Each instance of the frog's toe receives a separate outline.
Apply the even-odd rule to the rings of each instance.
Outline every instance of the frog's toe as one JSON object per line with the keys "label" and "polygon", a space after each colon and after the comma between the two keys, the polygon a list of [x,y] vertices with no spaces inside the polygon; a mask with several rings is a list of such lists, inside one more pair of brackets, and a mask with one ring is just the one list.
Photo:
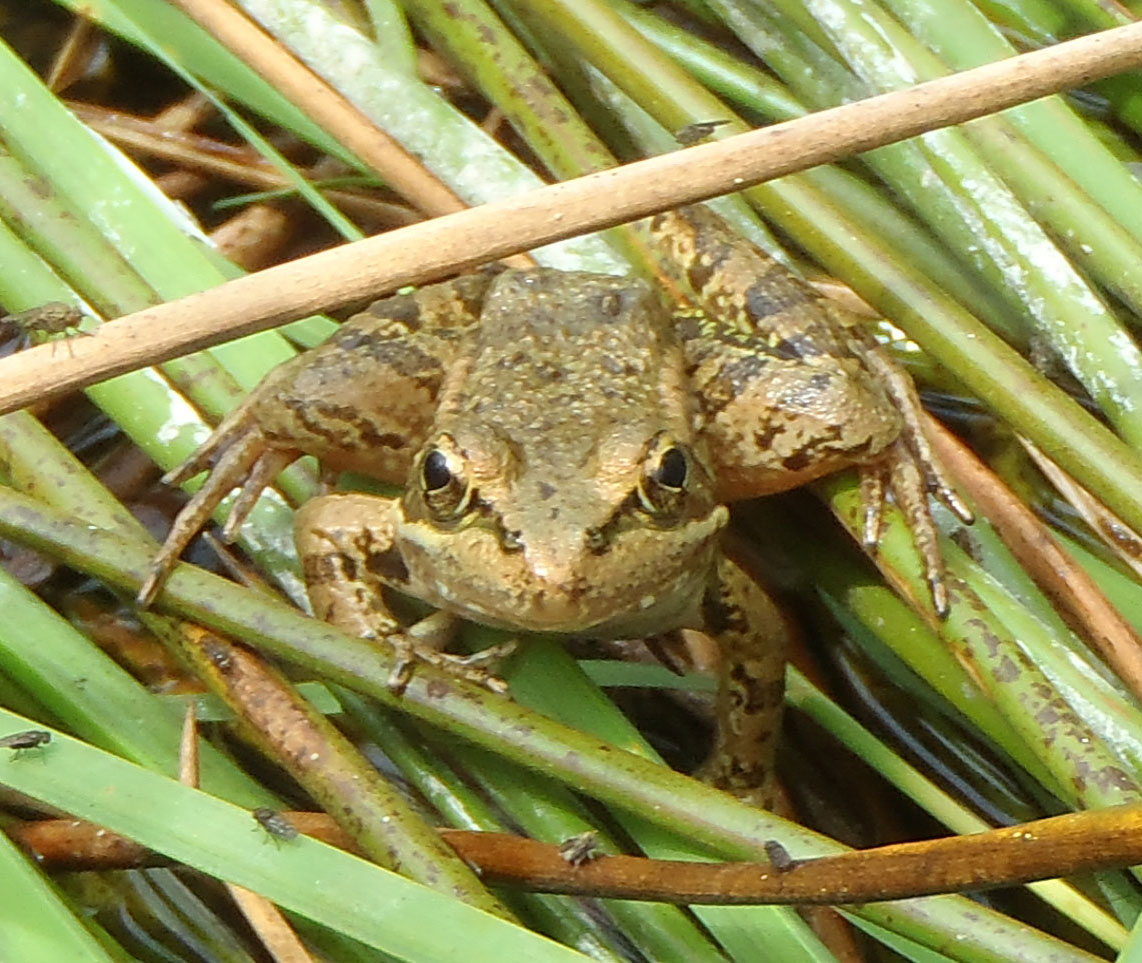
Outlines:
{"label": "frog's toe", "polygon": [[250,433],[245,417],[240,417],[243,409],[239,408],[220,423],[207,439],[184,461],[168,472],[161,479],[163,484],[171,486],[183,483],[201,472],[209,470],[222,455],[236,447],[241,447],[243,442]]}
{"label": "frog's toe", "polygon": [[880,540],[883,518],[883,511],[887,478],[886,464],[882,461],[859,466],[860,496],[864,514],[862,530],[862,542],[867,552],[875,552]]}
{"label": "frog's toe", "polygon": [[260,453],[242,484],[234,501],[222,530],[222,540],[228,543],[235,539],[239,528],[248,517],[264,490],[269,487],[280,473],[297,459],[299,453],[291,450],[271,449]]}
{"label": "frog's toe", "polygon": [[172,564],[160,557],[156,557],[152,562],[136,596],[136,604],[141,608],[147,608],[152,604],[160,589]]}
{"label": "frog's toe", "polygon": [[901,434],[876,462],[862,468],[861,479],[866,515],[864,538],[867,547],[871,541],[868,518],[875,504],[882,504],[885,478],[897,504],[905,516],[924,565],[924,572],[935,611],[941,619],[949,613],[944,560],[939,545],[937,530],[927,497],[934,494],[966,525],[973,521],[972,512],[956,491],[937,460],[925,432],[926,414],[911,380],[881,348],[873,346],[865,351],[866,362],[883,384],[901,417]]}
{"label": "frog's toe", "polygon": [[911,461],[921,476],[921,487],[924,492],[934,494],[966,525],[975,521],[972,512],[957,492],[932,451],[924,426],[929,417],[924,410],[911,378],[880,347],[872,347],[864,352],[865,361],[887,391],[902,419],[901,435],[895,445],[896,453],[889,449],[889,458],[898,462],[903,458]]}
{"label": "frog's toe", "polygon": [[430,665],[454,677],[459,678],[498,694],[508,694],[508,683],[494,673],[494,665],[512,653],[517,645],[514,641],[492,646],[471,655],[456,655],[419,647],[405,635],[399,634],[387,639],[394,647],[396,659],[387,681],[387,687],[398,696],[407,688],[418,663]]}
{"label": "frog's toe", "polygon": [[969,525],[973,523],[975,519],[974,514],[944,474],[940,464],[933,462],[927,462],[923,464],[926,489],[938,498],[965,524]]}
{"label": "frog's toe", "polygon": [[228,542],[248,515],[261,492],[277,473],[297,457],[297,453],[270,448],[261,431],[255,427],[223,425],[189,460],[163,478],[168,483],[175,483],[193,476],[217,460],[202,486],[179,512],[164,543],[152,562],[148,575],[137,596],[137,603],[144,608],[153,601],[167,575],[191,540],[207,523],[214,511],[232,489],[238,486],[241,490],[224,528],[223,536]]}
{"label": "frog's toe", "polygon": [[907,456],[915,466],[922,479],[920,483],[924,492],[934,495],[941,501],[965,524],[972,524],[974,516],[970,509],[958,493],[931,448],[923,423],[929,416],[918,408],[905,412],[904,425],[900,441],[907,450]]}
{"label": "frog's toe", "polygon": [[414,644],[403,634],[397,633],[386,640],[393,646],[395,659],[386,682],[386,687],[396,696],[402,695],[411,680],[417,661],[417,650]]}
{"label": "frog's toe", "polygon": [[903,437],[893,445],[888,454],[888,468],[891,490],[897,505],[904,515],[914,543],[923,563],[925,577],[936,614],[942,619],[948,615],[948,598],[945,563],[939,543],[939,535],[928,500],[930,490],[928,469],[931,463],[918,458],[914,450]]}

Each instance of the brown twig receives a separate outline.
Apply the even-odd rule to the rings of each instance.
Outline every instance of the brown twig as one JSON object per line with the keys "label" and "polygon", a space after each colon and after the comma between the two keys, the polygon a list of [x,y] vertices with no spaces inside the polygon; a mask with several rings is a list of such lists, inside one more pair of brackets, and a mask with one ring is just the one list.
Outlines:
{"label": "brown twig", "polygon": [[1142,537],[1076,481],[1035,445],[1024,437],[1019,439],[1031,459],[1051,484],[1123,564],[1132,569],[1136,577],[1142,577]]}
{"label": "brown twig", "polygon": [[[251,148],[241,147],[189,131],[167,130],[153,119],[136,117],[89,104],[69,102],[68,107],[87,125],[123,148],[134,157],[142,156],[161,159],[188,169],[267,191],[292,190],[294,185],[277,169]],[[393,225],[405,225],[420,219],[413,210],[375,196],[376,192],[366,193],[319,186],[321,193],[345,211]],[[311,181],[320,181],[320,176],[315,169],[302,169],[301,174]]]}
{"label": "brown twig", "polygon": [[406,284],[422,283],[546,243],[619,224],[683,204],[705,199],[986,114],[1137,66],[1142,60],[1142,25],[1137,22],[922,84],[733,137],[594,174],[373,237],[266,270],[180,300],[138,312],[100,327],[95,337],[77,343],[74,358],[54,359],[47,348],[37,347],[0,362],[0,414],[39,399],[333,307],[362,303]]}
{"label": "brown twig", "polygon": [[[1128,866],[1142,862],[1142,804],[1055,817],[977,834],[898,844],[814,859],[796,860],[780,868],[768,863],[708,863],[600,855],[577,866],[569,864],[557,846],[505,834],[442,830],[443,838],[490,884],[515,886],[529,891],[696,904],[842,904],[907,898],[938,893],[985,890],[1039,880]],[[90,824],[70,819],[11,824],[5,831],[48,869],[122,868],[158,864],[162,858]],[[284,814],[299,831],[334,845],[345,846],[347,839],[327,815],[297,812]]]}
{"label": "brown twig", "polygon": [[1043,522],[964,445],[934,419],[927,418],[926,431],[940,460],[972,496],[979,508],[1027,572],[1055,604],[1074,630],[1091,645],[1137,698],[1142,699],[1142,639],[1115,608],[1092,578],[1062,548]]}
{"label": "brown twig", "polygon": [[54,92],[59,92],[81,78],[95,56],[99,40],[97,33],[91,21],[84,17],[76,15],[73,20],[52,60],[46,81],[48,88]]}
{"label": "brown twig", "polygon": [[[168,858],[128,839],[88,822],[72,819],[48,819],[35,821],[13,823],[4,828],[11,838],[31,853],[44,868],[51,870],[86,870],[139,868],[171,864]],[[288,812],[284,816],[302,833],[359,855],[359,851],[349,836],[326,813]]]}

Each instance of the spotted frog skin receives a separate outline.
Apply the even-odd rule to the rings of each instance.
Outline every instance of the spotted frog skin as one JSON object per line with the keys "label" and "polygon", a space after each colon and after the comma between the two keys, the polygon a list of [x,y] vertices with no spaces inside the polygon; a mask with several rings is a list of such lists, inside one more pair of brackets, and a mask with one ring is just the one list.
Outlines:
{"label": "spotted frog skin", "polygon": [[[697,206],[658,216],[652,226],[702,310],[671,313],[646,281],[543,269],[474,274],[380,301],[348,321],[327,342],[276,369],[171,480],[213,467],[212,475],[179,518],[140,597],[146,602],[187,541],[231,487],[243,488],[226,530],[233,533],[261,489],[301,453],[315,454],[329,470],[350,470],[406,487],[401,498],[335,493],[312,499],[296,513],[296,537],[315,614],[361,636],[389,640],[406,656],[446,662],[434,649],[441,627],[456,617],[506,629],[590,639],[668,637],[684,629],[704,630],[719,643],[722,663],[716,747],[703,773],[712,782],[762,804],[768,801],[784,671],[781,615],[736,560],[724,533],[729,502],[787,489],[847,466],[858,465],[869,510],[866,539],[873,541],[886,486],[911,520],[939,610],[944,603],[942,570],[925,494],[934,489],[966,514],[931,464],[911,383],[844,317],[706,210]],[[398,625],[384,599],[386,587],[426,600],[443,613],[407,630]]]}

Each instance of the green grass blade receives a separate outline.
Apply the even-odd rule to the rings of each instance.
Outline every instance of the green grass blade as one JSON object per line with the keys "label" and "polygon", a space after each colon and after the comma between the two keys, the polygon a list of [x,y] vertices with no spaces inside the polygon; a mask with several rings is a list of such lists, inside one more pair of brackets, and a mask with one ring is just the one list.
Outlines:
{"label": "green grass blade", "polygon": [[56,963],[65,959],[69,963],[118,963],[122,958],[109,952],[77,918],[44,877],[4,834],[0,831],[0,959],[28,963]]}
{"label": "green grass blade", "polygon": [[58,4],[98,23],[127,40],[146,49],[158,45],[186,69],[193,68],[217,90],[225,91],[271,121],[294,131],[304,139],[351,165],[355,164],[355,159],[274,89],[253,70],[223,48],[183,13],[162,0],[55,0]]}
{"label": "green grass blade", "polygon": [[[979,267],[1000,271],[998,283],[1008,285],[1065,362],[1127,440],[1136,447],[1142,446],[1142,424],[1137,413],[1142,410],[1142,354],[1114,317],[999,177],[978,157],[961,132],[950,128],[918,137],[935,175],[961,198],[961,218],[951,222],[971,227]],[[876,92],[900,88],[943,72],[943,68],[893,21],[870,4],[854,5],[844,0],[807,0],[806,5],[849,61],[855,72]],[[1006,162],[1021,141],[1002,138],[989,153],[991,163],[1006,171],[1026,193],[1050,189],[1043,179],[1045,164],[1026,173]],[[1059,222],[1051,226],[1060,235],[1067,227]],[[1042,213],[1054,213],[1056,199]],[[1059,191],[1071,186],[1062,178]]]}
{"label": "green grass blade", "polygon": [[[1142,238],[1142,185],[1092,133],[1083,121],[1061,97],[1051,97],[1006,111],[1003,116],[1043,151],[1047,152],[1065,173],[1135,238]],[[885,4],[920,41],[924,42],[953,69],[959,71],[1014,55],[1018,50],[970,4],[959,0],[911,0],[907,3],[886,0]],[[946,30],[946,24],[954,19],[956,30]]]}
{"label": "green grass blade", "polygon": [[[425,85],[398,66],[394,69],[384,61],[370,39],[337,18],[323,5],[307,0],[244,0],[244,9],[410,152],[423,159],[427,167],[472,205],[497,197],[513,195],[540,186],[540,179],[474,124]],[[623,265],[601,238],[590,236],[548,246],[534,253],[538,259],[553,266],[622,274]]]}
{"label": "green grass blade", "polygon": [[[0,570],[0,606],[6,615],[0,625],[0,671],[50,710],[55,717],[88,740],[148,768],[171,775],[177,774],[180,722],[173,707],[145,689],[88,640],[6,573]],[[273,804],[273,797],[210,746],[204,744],[201,757],[202,783],[210,790],[249,806]]]}
{"label": "green grass blade", "polygon": [[[661,758],[611,701],[582,673],[562,646],[550,641],[529,640],[526,660],[519,660],[508,669],[513,695],[519,702],[565,724],[590,733],[610,745],[615,745],[659,763]],[[777,958],[797,963],[832,959],[801,919],[784,907],[737,907],[695,906],[690,909],[732,957],[747,963],[751,958],[751,947],[763,945],[770,947]],[[702,858],[704,851],[679,833],[666,832],[647,818],[642,805],[612,808],[612,816],[649,857],[671,859]],[[561,679],[559,686],[551,686],[545,681],[553,677]]]}
{"label": "green grass blade", "polygon": [[[464,770],[452,752],[447,756],[448,766],[441,763],[439,734],[412,724],[395,713],[383,710],[349,690],[336,687],[354,728],[359,727],[401,771],[449,826],[475,831],[508,832],[510,823],[504,819],[505,811],[494,807],[476,787],[469,770]],[[614,920],[602,918],[603,914],[591,912],[577,899],[546,894],[508,891],[498,894],[505,904],[539,931],[596,959],[610,961],[619,959],[614,937]],[[507,812],[510,821],[515,819],[515,811]]]}
{"label": "green grass blade", "polygon": [[[87,819],[206,873],[253,890],[283,907],[404,960],[434,963],[444,959],[486,960],[527,959],[553,963],[584,958],[579,954],[306,836],[276,845],[256,826],[248,811],[145,770],[59,733],[53,733],[53,741],[35,754],[0,753],[0,782],[81,818]],[[4,735],[37,726],[32,721],[0,709],[0,722]]]}

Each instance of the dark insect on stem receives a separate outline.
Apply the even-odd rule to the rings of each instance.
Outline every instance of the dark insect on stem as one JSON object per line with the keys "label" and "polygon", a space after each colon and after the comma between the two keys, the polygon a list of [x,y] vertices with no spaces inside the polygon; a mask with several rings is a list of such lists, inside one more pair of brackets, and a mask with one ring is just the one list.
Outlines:
{"label": "dark insect on stem", "polygon": [[259,825],[275,839],[289,841],[297,838],[299,834],[295,826],[281,813],[273,809],[261,807],[253,810],[252,815]]}
{"label": "dark insect on stem", "polygon": [[764,849],[772,865],[777,872],[785,872],[794,867],[797,862],[788,852],[784,846],[778,840],[772,839],[764,842]]}
{"label": "dark insect on stem", "polygon": [[692,123],[685,126],[674,132],[675,139],[683,146],[689,146],[700,142],[711,136],[718,128],[731,122],[727,120],[712,120]]}
{"label": "dark insect on stem", "polygon": [[45,340],[56,336],[65,335],[69,338],[73,336],[91,334],[79,327],[86,317],[77,307],[61,302],[50,302],[41,306],[0,319],[0,328],[7,328],[19,332],[21,348],[30,346],[37,340]]}
{"label": "dark insect on stem", "polygon": [[559,853],[562,859],[574,867],[580,866],[594,859],[599,855],[597,851],[597,832],[590,830],[565,839],[559,846]]}
{"label": "dark insect on stem", "polygon": [[17,755],[24,751],[44,746],[51,742],[51,733],[47,731],[34,729],[13,733],[0,739],[0,748],[13,749]]}

